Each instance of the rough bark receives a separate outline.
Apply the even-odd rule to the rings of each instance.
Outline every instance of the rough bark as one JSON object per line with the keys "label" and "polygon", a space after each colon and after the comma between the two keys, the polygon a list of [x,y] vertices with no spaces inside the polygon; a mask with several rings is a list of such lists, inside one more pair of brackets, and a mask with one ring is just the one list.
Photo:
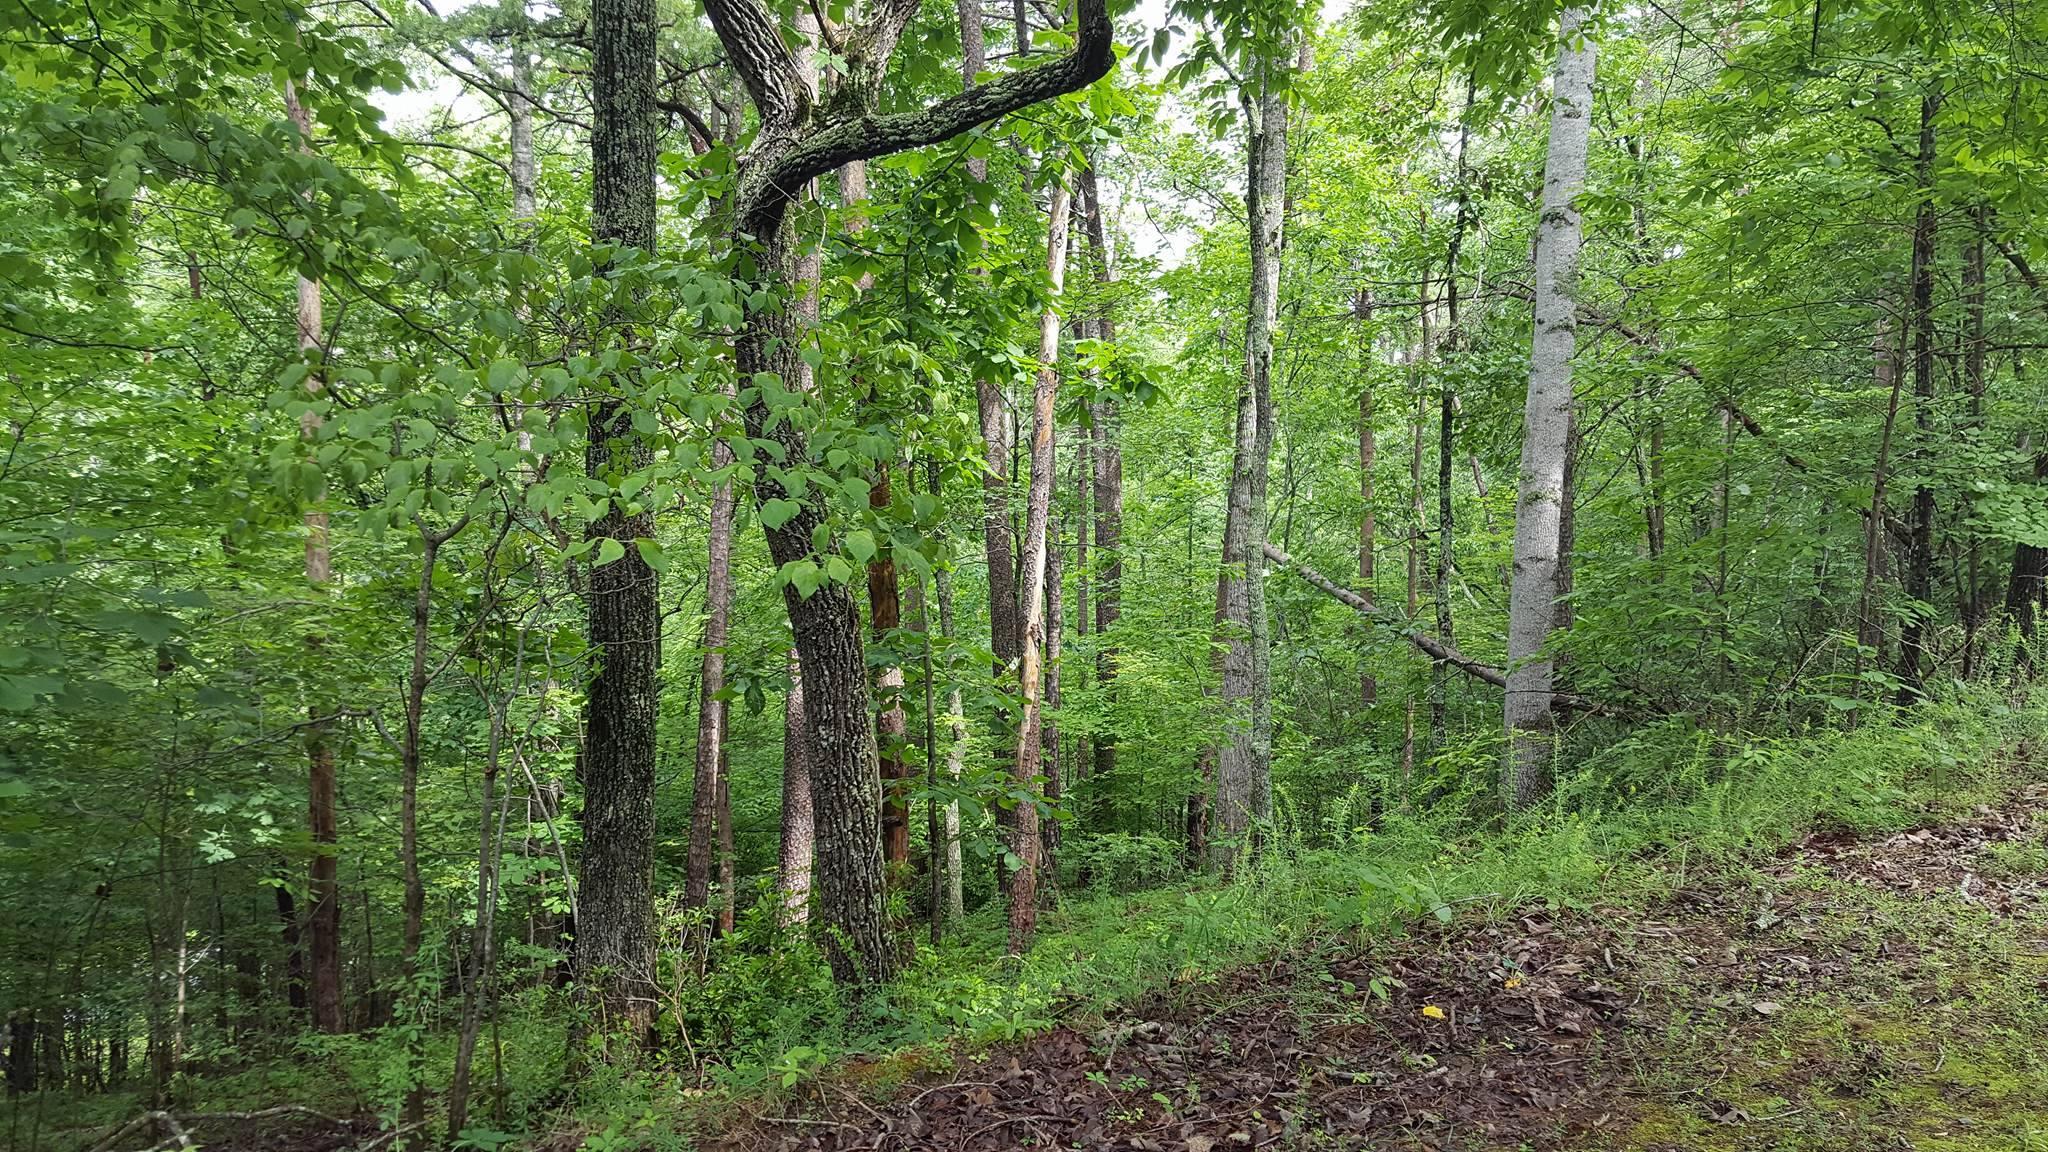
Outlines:
{"label": "rough bark", "polygon": [[[1060,320],[1055,303],[1048,302],[1041,316],[1037,371],[1034,382],[1025,532],[1023,543],[1023,628],[1019,672],[1022,713],[1013,772],[1013,787],[1020,797],[1011,822],[1011,851],[1017,862],[1009,882],[1009,949],[1018,955],[1028,950],[1035,932],[1040,831],[1036,798],[1042,791],[1045,666],[1050,626],[1047,619],[1048,539],[1054,471]],[[1056,299],[1063,288],[1071,198],[1063,182],[1056,180],[1050,190],[1046,268],[1047,282]]]}
{"label": "rough bark", "polygon": [[[1269,642],[1258,541],[1262,534],[1272,442],[1271,376],[1279,291],[1288,118],[1285,90],[1274,78],[1267,78],[1258,92],[1249,144],[1246,206],[1251,268],[1243,380],[1239,391],[1232,468],[1220,562],[1218,601],[1223,736],[1216,746],[1213,853],[1234,854],[1246,848],[1254,827],[1270,817],[1270,701],[1266,674]],[[1283,66],[1277,59],[1266,66],[1275,70]]]}
{"label": "rough bark", "polygon": [[[653,536],[653,513],[616,496],[587,534],[601,546],[607,539],[625,546],[620,559],[592,567],[588,575],[587,624],[593,671],[586,694],[581,768],[583,788],[583,855],[574,961],[578,984],[602,1027],[617,1029],[637,1041],[649,1029],[655,1004],[652,878],[655,830],[654,779],[660,613],[657,576],[640,556],[636,541]],[[653,0],[595,0],[591,11],[593,96],[592,171],[594,240],[652,253],[655,247],[656,73],[657,19]],[[591,401],[585,463],[588,474],[612,487],[650,461],[650,449],[632,430],[628,408],[629,379],[609,380]]]}
{"label": "rough bark", "polygon": [[[1937,217],[1933,185],[1936,139],[1936,118],[1942,99],[1936,90],[1922,98],[1916,176],[1919,201],[1914,223],[1910,278],[1915,432],[1913,459],[1924,467],[1933,450],[1935,324],[1933,294]],[[1901,627],[1898,671],[1900,704],[1909,704],[1924,696],[1924,631],[1931,594],[1935,500],[1932,489],[1924,480],[1915,486],[1905,567],[1905,593],[1912,601]]]}
{"label": "rough bark", "polygon": [[[1076,6],[1080,33],[1070,54],[908,113],[875,113],[888,60],[917,6],[912,0],[886,0],[841,39],[838,83],[829,104],[819,109],[771,13],[756,0],[707,0],[706,12],[760,119],[752,142],[740,160],[732,207],[734,229],[751,240],[756,270],[764,286],[779,295],[790,286],[794,272],[786,210],[807,181],[843,164],[944,140],[985,121],[1085,85],[1106,73],[1112,61],[1113,30],[1103,0],[1083,0]],[[807,597],[791,582],[783,592],[805,675],[805,718],[815,791],[817,903],[828,960],[842,983],[885,979],[896,961],[888,944],[878,817],[879,783],[869,719],[869,695],[857,606],[849,587],[828,581]],[[789,311],[774,306],[751,311],[735,348],[742,381],[765,372],[787,381],[799,378],[796,336]],[[814,559],[812,537],[827,521],[815,489],[796,494],[769,474],[756,477],[756,498],[790,500],[796,511],[776,526],[763,525],[778,569]],[[812,456],[803,431],[771,412],[764,389],[748,388],[745,410],[750,439],[774,441],[781,459],[807,465]]]}
{"label": "rough bark", "polygon": [[[338,878],[338,830],[334,752],[323,725],[316,723],[307,729],[309,822],[313,851],[309,867],[309,907],[306,926],[312,1018],[316,1030],[336,1034],[344,1029],[340,962],[341,912]],[[323,357],[322,287],[319,282],[300,275],[296,282],[297,343],[301,354],[316,365],[305,379],[305,389],[315,399],[325,393],[320,361]],[[328,513],[317,505],[305,512],[304,568],[308,584],[318,592],[332,582]],[[287,80],[284,91],[287,114],[297,134],[301,151],[312,153],[311,119],[293,84]],[[301,417],[301,435],[310,440],[319,432],[321,416],[311,410]],[[309,718],[318,722],[329,710],[317,701],[310,704]],[[325,641],[317,633],[308,637],[307,646],[317,652]]]}
{"label": "rough bark", "polygon": [[1536,803],[1548,789],[1554,732],[1551,661],[1545,650],[1554,625],[1561,510],[1570,433],[1580,222],[1573,202],[1584,187],[1595,64],[1594,44],[1585,35],[1588,10],[1573,7],[1560,20],[1561,45],[1553,78],[1553,106],[1536,251],[1534,325],[1513,552],[1505,712],[1507,800],[1516,809]]}
{"label": "rough bark", "polygon": [[778,890],[783,893],[784,924],[800,924],[808,921],[812,883],[814,843],[814,810],[808,758],[801,669],[799,654],[793,648],[788,655],[789,689],[785,697],[782,793],[778,864]]}

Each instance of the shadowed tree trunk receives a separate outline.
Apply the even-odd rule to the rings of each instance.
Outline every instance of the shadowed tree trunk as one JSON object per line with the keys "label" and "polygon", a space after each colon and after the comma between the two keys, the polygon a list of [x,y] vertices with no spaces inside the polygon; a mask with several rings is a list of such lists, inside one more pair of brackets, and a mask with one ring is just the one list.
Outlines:
{"label": "shadowed tree trunk", "polygon": [[[1988,210],[1979,204],[1971,210],[1972,232],[1964,253],[1963,288],[1965,310],[1964,377],[1970,396],[1969,433],[1974,441],[1983,434],[1985,390],[1985,265]],[[1973,529],[1968,535],[1965,596],[1962,605],[1965,628],[1962,674],[1965,679],[1973,678],[1977,670],[1979,634],[1985,613],[1985,597],[1982,576],[1981,542]]]}
{"label": "shadowed tree trunk", "polygon": [[[715,485],[710,506],[701,665],[690,828],[686,864],[684,907],[693,910],[705,908],[709,899],[716,818],[719,760],[726,743],[729,710],[723,696],[725,688],[725,651],[728,641],[732,594],[731,553],[737,500],[730,475]],[[723,436],[714,440],[712,467],[724,470],[734,464],[734,453]]]}
{"label": "shadowed tree trunk", "polygon": [[[1934,307],[1933,296],[1937,211],[1933,197],[1937,115],[1942,98],[1938,90],[1929,92],[1922,100],[1915,172],[1919,203],[1915,217],[1910,277],[1914,396],[1915,442],[1911,453],[1916,470],[1923,473],[1933,451],[1934,386]],[[1915,486],[1905,566],[1905,593],[1910,600],[1900,632],[1898,703],[1904,706],[1924,696],[1924,629],[1930,609],[1935,502],[1932,488],[1923,480]]]}
{"label": "shadowed tree trunk", "polygon": [[784,895],[784,924],[799,924],[808,921],[814,847],[812,791],[806,743],[801,667],[798,654],[793,648],[788,655],[789,688],[785,698],[782,795],[778,865],[778,888]]}
{"label": "shadowed tree trunk", "polygon": [[[1118,649],[1113,635],[1121,613],[1121,584],[1122,464],[1117,407],[1113,400],[1102,399],[1091,402],[1090,454],[1094,548],[1093,589],[1095,634],[1097,638],[1095,675],[1102,692],[1108,730],[1096,737],[1092,750],[1091,773],[1113,777],[1116,767],[1115,709]],[[1117,279],[1097,174],[1092,164],[1080,173],[1080,189],[1085,207],[1085,235],[1098,282],[1108,289]],[[1115,342],[1114,320],[1106,303],[1095,321],[1095,338],[1106,343]]]}
{"label": "shadowed tree trunk", "polygon": [[1513,553],[1505,711],[1507,800],[1516,809],[1536,803],[1548,789],[1555,728],[1551,660],[1544,650],[1553,630],[1566,458],[1569,454],[1580,224],[1574,201],[1584,186],[1595,63],[1595,48],[1585,35],[1588,10],[1573,7],[1560,20],[1561,45],[1553,78],[1553,104],[1536,252],[1534,326]]}
{"label": "shadowed tree trunk", "polygon": [[[1361,509],[1358,548],[1359,592],[1369,605],[1374,602],[1375,558],[1375,497],[1373,473],[1377,449],[1374,425],[1374,401],[1373,318],[1374,306],[1371,292],[1361,289],[1354,297],[1353,316],[1361,325],[1361,385],[1358,398],[1357,436]],[[1363,661],[1360,676],[1361,704],[1370,707],[1377,699],[1377,685],[1370,664]]]}
{"label": "shadowed tree trunk", "polygon": [[[734,232],[748,238],[760,285],[780,299],[791,286],[796,263],[787,214],[791,199],[810,179],[848,163],[943,141],[990,119],[1086,85],[1107,72],[1112,60],[1112,29],[1102,0],[1078,0],[1079,35],[1071,54],[911,112],[876,113],[889,58],[917,7],[909,0],[886,0],[840,39],[840,79],[831,102],[821,107],[771,14],[755,0],[707,0],[706,11],[760,118],[753,141],[739,160],[731,208]],[[783,590],[804,673],[805,717],[815,801],[817,905],[827,959],[841,983],[885,979],[897,964],[888,940],[870,702],[858,609],[850,587],[827,579],[807,595],[791,580]],[[804,430],[771,411],[767,389],[750,384],[764,373],[781,380],[799,379],[798,342],[790,311],[778,305],[750,310],[735,348],[749,437],[757,443],[772,440],[784,467],[817,468]],[[827,511],[815,485],[796,491],[771,475],[758,474],[754,489],[765,510],[775,500],[775,514],[761,519],[778,571],[822,563],[812,541],[826,539]]]}
{"label": "shadowed tree trunk", "polygon": [[[607,380],[590,402],[585,470],[616,491],[606,511],[588,530],[599,558],[607,541],[624,547],[615,560],[593,562],[588,579],[587,622],[593,672],[586,694],[581,768],[583,788],[583,858],[575,941],[575,969],[580,991],[597,1013],[600,1027],[618,1029],[637,1042],[650,1028],[654,1010],[652,884],[655,814],[653,804],[660,620],[657,576],[641,556],[636,543],[653,535],[653,514],[616,493],[621,481],[650,462],[650,448],[633,433],[630,414],[633,381],[624,375]],[[652,253],[655,246],[655,163],[659,147],[655,95],[657,18],[653,0],[595,0],[591,9],[593,114],[592,169],[594,240]],[[620,328],[624,319],[613,315],[606,322]]]}
{"label": "shadowed tree trunk", "polygon": [[[309,869],[307,934],[312,1019],[316,1030],[336,1034],[344,1029],[340,964],[341,912],[338,879],[338,830],[334,752],[323,724],[308,727],[309,779],[309,822],[313,851]],[[319,281],[297,277],[297,338],[300,351],[314,367],[305,378],[305,389],[314,398],[323,396],[322,289]],[[316,507],[305,512],[305,571],[308,584],[319,592],[332,582],[327,511]],[[311,116],[289,80],[285,86],[286,110],[304,153],[312,154]],[[301,417],[302,435],[311,440],[320,430],[321,416],[310,410]],[[310,705],[310,718],[318,722],[327,710],[317,701]],[[317,652],[325,639],[318,634],[308,636],[307,645]]]}

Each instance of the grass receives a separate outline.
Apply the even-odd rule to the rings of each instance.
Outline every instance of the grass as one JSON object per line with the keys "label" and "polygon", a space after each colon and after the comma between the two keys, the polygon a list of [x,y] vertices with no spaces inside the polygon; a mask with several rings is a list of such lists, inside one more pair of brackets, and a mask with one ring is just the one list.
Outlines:
{"label": "grass", "polygon": [[[921,947],[904,977],[857,1004],[840,1000],[810,946],[779,931],[765,912],[747,918],[702,980],[680,981],[662,1065],[586,1079],[565,1106],[563,1016],[553,993],[507,999],[499,1023],[506,1079],[502,1119],[479,1124],[481,1147],[513,1132],[553,1132],[550,1146],[686,1148],[685,1132],[742,1099],[758,1109],[796,1092],[884,1093],[918,1073],[974,1060],[988,1046],[1072,1021],[1083,1027],[1116,1005],[1153,994],[1199,996],[1219,974],[1260,959],[1344,937],[1392,933],[1429,918],[1498,913],[1540,902],[1569,907],[1643,900],[1747,865],[1815,828],[1868,833],[1900,828],[1985,801],[2001,787],[2008,750],[2043,730],[2048,708],[1978,698],[1926,705],[1897,721],[1791,739],[1710,734],[1676,720],[1629,733],[1581,762],[1540,810],[1504,821],[1464,795],[1411,814],[1395,806],[1331,844],[1311,845],[1293,833],[1284,807],[1268,853],[1229,882],[1203,878],[1132,892],[1077,891],[1043,919],[1039,942],[1023,957],[1003,957],[1000,909],[985,909],[937,948]],[[1949,1049],[1935,1085],[2011,1106],[2004,1144],[1951,1144],[1955,1148],[2026,1148],[2048,1129],[2048,1111],[2024,1088],[2025,1046],[2048,1052],[2048,1035],[2022,986],[2034,963],[2011,953],[1926,978],[1970,985],[1943,1026],[1977,1039],[1969,1058]],[[394,1099],[392,1042],[376,1036],[327,1038],[290,1060],[190,1085],[195,1103],[282,1099],[385,1112]],[[1830,1003],[1790,1009],[1756,1050],[1757,1074],[1736,1085],[1749,1115],[1818,1108],[1808,1088],[1780,1087],[1769,1073],[1825,1054],[1829,1069],[1854,1070],[1858,1040],[1829,1030]],[[1673,1023],[1656,1049],[1625,1054],[1645,1084],[1739,1024],[1709,1015]],[[1629,1149],[1755,1147],[1680,1115],[1651,1112]],[[1912,998],[1901,989],[1862,1011],[1879,1030],[1910,1025]],[[2048,863],[2039,844],[2003,848],[1998,866],[2035,873]],[[1921,1030],[1886,1046],[1900,1062],[1933,1060]],[[428,1083],[444,1083],[453,1043],[437,1033],[429,1049]],[[1888,1108],[1920,1107],[1937,1127],[1942,1108],[1903,1089]],[[1472,763],[1459,777],[1490,781],[1492,765]],[[1826,876],[1793,876],[1794,885],[1827,886]],[[1867,1124],[1898,1123],[1872,1104]]]}

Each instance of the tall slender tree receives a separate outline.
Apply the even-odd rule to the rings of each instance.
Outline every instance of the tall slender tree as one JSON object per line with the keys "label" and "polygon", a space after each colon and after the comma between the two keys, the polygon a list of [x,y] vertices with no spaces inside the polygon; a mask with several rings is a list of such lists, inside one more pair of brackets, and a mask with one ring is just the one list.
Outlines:
{"label": "tall slender tree", "polygon": [[1514,540],[1509,623],[1505,723],[1507,735],[1506,794],[1512,807],[1534,804],[1547,791],[1554,738],[1553,669],[1546,647],[1554,626],[1561,511],[1570,434],[1581,234],[1576,201],[1585,184],[1596,49],[1587,33],[1588,9],[1571,7],[1560,16],[1560,50],[1552,78],[1552,112],[1536,248],[1534,325]]}
{"label": "tall slender tree", "polygon": [[[307,924],[309,981],[313,1023],[321,1032],[338,1033],[344,1028],[341,974],[341,903],[338,874],[338,830],[334,749],[326,726],[328,706],[313,702],[307,741],[309,760],[309,822],[313,852],[309,868]],[[325,394],[321,282],[301,274],[296,278],[296,320],[298,349],[314,365],[305,378],[305,390],[315,399]],[[316,504],[304,513],[305,538],[304,565],[307,583],[318,592],[326,589],[333,580],[327,511]],[[313,152],[312,119],[295,85],[285,82],[286,112],[297,134],[299,150],[309,155]],[[310,440],[320,432],[321,416],[311,409],[301,419],[301,435]],[[317,655],[325,640],[316,633],[307,637],[308,648]]]}
{"label": "tall slender tree", "polygon": [[1246,206],[1251,268],[1243,379],[1240,385],[1218,591],[1218,643],[1221,650],[1220,696],[1224,728],[1215,756],[1215,824],[1211,853],[1233,854],[1243,849],[1256,824],[1270,816],[1271,778],[1270,687],[1268,683],[1269,638],[1260,552],[1273,438],[1272,371],[1278,312],[1287,155],[1289,45],[1258,56],[1249,87],[1240,98],[1248,117]]}

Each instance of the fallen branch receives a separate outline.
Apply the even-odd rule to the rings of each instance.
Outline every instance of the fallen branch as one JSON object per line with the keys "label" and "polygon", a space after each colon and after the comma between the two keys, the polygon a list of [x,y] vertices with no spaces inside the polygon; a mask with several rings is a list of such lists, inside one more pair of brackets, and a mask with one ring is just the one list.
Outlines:
{"label": "fallen branch", "polygon": [[[1263,553],[1274,562],[1293,570],[1309,583],[1373,622],[1396,633],[1433,659],[1495,687],[1506,689],[1506,675],[1502,670],[1467,656],[1433,635],[1410,627],[1404,619],[1382,611],[1359,594],[1336,583],[1274,545],[1262,544]],[[1555,707],[1606,716],[1619,715],[1617,709],[1572,694],[1558,693],[1552,697]]]}
{"label": "fallen branch", "polygon": [[173,1113],[160,1110],[146,1111],[117,1126],[90,1146],[85,1152],[106,1152],[127,1136],[146,1126],[158,1127],[170,1134],[153,1149],[197,1147],[184,1125],[196,1126],[210,1122],[263,1120],[286,1115],[302,1115],[311,1117],[338,1128],[347,1127],[347,1122],[306,1106],[287,1104],[252,1111],[200,1113]]}
{"label": "fallen branch", "polygon": [[1309,583],[1373,621],[1396,632],[1433,659],[1456,668],[1477,679],[1501,688],[1506,688],[1506,677],[1503,671],[1469,657],[1430,634],[1409,627],[1404,620],[1383,612],[1357,593],[1343,587],[1268,542],[1262,546],[1265,555],[1276,563],[1294,570]]}

